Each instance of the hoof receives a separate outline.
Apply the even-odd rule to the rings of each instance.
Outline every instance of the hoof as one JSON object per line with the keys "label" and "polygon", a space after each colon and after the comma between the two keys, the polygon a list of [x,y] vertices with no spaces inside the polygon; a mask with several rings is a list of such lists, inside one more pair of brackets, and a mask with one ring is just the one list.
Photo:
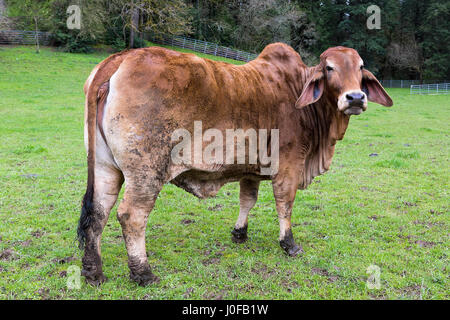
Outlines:
{"label": "hoof", "polygon": [[280,245],[289,256],[294,257],[295,257],[304,252],[301,246],[298,246],[294,241],[293,235],[291,230],[289,229],[286,233],[284,239],[280,240]]}
{"label": "hoof", "polygon": [[81,271],[81,275],[85,277],[85,282],[93,286],[99,286],[108,280],[106,276],[104,276],[103,272],[96,270],[96,268],[92,268],[95,270],[88,270],[84,269]]}
{"label": "hoof", "polygon": [[301,246],[295,245],[294,246],[289,248],[290,249],[285,249],[286,252],[289,256],[294,257],[295,257],[304,253],[304,251]]}
{"label": "hoof", "polygon": [[232,242],[240,244],[245,242],[248,240],[247,233],[247,226],[237,229],[236,228],[232,230],[231,235],[232,233]]}
{"label": "hoof", "polygon": [[159,283],[160,279],[149,270],[147,271],[149,272],[143,272],[145,273],[138,274],[131,272],[130,273],[130,279],[134,281],[140,286],[144,287],[151,284],[155,283]]}

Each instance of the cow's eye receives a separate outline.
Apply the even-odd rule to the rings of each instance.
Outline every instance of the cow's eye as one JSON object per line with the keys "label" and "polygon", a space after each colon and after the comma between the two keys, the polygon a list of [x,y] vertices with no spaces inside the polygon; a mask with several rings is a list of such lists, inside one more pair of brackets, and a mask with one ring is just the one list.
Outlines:
{"label": "cow's eye", "polygon": [[328,66],[326,66],[326,70],[329,71],[335,70],[331,67],[329,66]]}
{"label": "cow's eye", "polygon": [[361,67],[360,65],[360,70],[363,70],[364,68],[363,64]]}

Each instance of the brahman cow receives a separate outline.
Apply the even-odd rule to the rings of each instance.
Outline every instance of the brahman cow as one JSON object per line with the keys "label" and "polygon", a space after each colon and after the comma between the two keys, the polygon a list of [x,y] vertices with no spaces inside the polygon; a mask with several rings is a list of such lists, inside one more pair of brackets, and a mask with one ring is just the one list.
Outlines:
{"label": "brahman cow", "polygon": [[[95,67],[84,86],[86,96],[85,115],[85,142],[88,153],[88,179],[78,229],[80,248],[85,248],[82,273],[90,284],[99,284],[107,279],[103,276],[100,248],[101,234],[124,181],[125,185],[124,197],[118,208],[118,219],[121,225],[126,246],[131,279],[142,285],[157,281],[148,264],[145,243],[145,232],[148,216],[163,185],[170,182],[199,197],[214,196],[221,186],[230,181],[240,181],[240,205],[239,216],[232,232],[232,240],[239,243],[247,239],[248,214],[256,202],[260,180],[271,180],[280,225],[279,242],[288,255],[295,256],[303,251],[294,241],[291,229],[291,213],[297,189],[305,189],[314,177],[327,171],[331,163],[336,142],[343,138],[351,115],[357,115],[366,110],[368,100],[388,107],[394,103],[372,73],[364,68],[363,61],[354,49],[342,47],[331,48],[322,53],[318,66],[306,67],[298,53],[286,44],[275,43],[267,46],[255,60],[240,66],[207,59],[158,47],[143,48],[114,54]],[[195,136],[195,122],[200,122],[203,130],[213,130],[220,133],[232,129],[253,130],[268,129],[266,145],[259,145],[258,150],[267,146],[270,153],[279,152],[275,170],[263,172],[265,166],[259,160],[255,163],[234,163],[178,162],[173,160],[173,149],[180,142],[172,140],[174,132],[180,128]],[[277,129],[277,144],[271,144],[273,129]],[[206,140],[200,148],[207,146]]]}

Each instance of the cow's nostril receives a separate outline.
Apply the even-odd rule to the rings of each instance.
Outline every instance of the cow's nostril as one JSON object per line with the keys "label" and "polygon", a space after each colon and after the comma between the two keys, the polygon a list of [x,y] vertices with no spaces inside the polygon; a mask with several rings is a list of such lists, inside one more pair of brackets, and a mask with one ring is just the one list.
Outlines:
{"label": "cow's nostril", "polygon": [[364,93],[349,93],[351,94],[347,94],[346,97],[348,101],[352,101],[357,100],[355,101],[360,101],[365,99],[365,97]]}
{"label": "cow's nostril", "polygon": [[355,96],[355,99],[361,100],[364,100],[364,94],[362,93],[359,93],[355,94],[354,98]]}

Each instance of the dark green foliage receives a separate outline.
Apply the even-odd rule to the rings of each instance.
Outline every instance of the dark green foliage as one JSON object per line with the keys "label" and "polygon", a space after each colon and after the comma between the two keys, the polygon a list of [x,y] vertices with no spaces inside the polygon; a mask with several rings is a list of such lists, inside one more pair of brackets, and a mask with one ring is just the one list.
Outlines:
{"label": "dark green foliage", "polygon": [[[450,56],[450,2],[438,0],[421,1],[417,0],[250,0],[101,0],[96,1],[78,0],[41,0],[34,2],[30,0],[6,0],[10,16],[14,16],[18,28],[34,29],[33,16],[38,17],[39,29],[55,33],[54,44],[72,52],[89,52],[93,44],[105,44],[118,51],[131,46],[135,48],[145,46],[145,32],[149,31],[184,35],[255,53],[260,52],[267,44],[278,41],[287,43],[300,53],[307,65],[316,63],[321,52],[330,47],[341,45],[355,48],[363,58],[367,67],[380,78],[422,79],[445,80],[450,78],[449,60]],[[65,24],[67,17],[66,9],[71,4],[78,4],[82,8],[83,28],[79,31],[68,30]],[[369,30],[366,25],[369,14],[366,9],[371,5],[378,5],[381,15],[381,29]]]}
{"label": "dark green foliage", "polygon": [[51,2],[51,12],[53,20],[52,26],[50,30],[53,35],[53,45],[60,47],[65,51],[69,52],[88,53],[93,51],[92,46],[96,43],[96,39],[89,33],[84,32],[80,32],[80,30],[69,30],[66,23],[68,16],[66,12],[68,6],[72,4],[72,2],[68,0],[56,0]]}
{"label": "dark green foliage", "polygon": [[53,36],[54,44],[61,47],[68,52],[89,53],[93,51],[92,45],[94,44],[93,40],[80,37],[75,34],[71,32],[64,32],[59,30],[55,32],[54,31]]}

